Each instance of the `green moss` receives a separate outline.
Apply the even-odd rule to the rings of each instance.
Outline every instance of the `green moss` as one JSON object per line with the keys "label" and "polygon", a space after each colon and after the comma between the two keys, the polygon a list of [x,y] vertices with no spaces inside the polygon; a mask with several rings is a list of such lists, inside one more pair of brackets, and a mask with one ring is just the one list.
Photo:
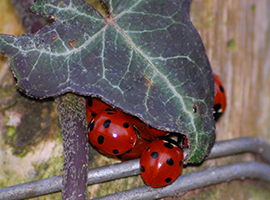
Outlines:
{"label": "green moss", "polygon": [[256,5],[252,5],[251,8],[252,13],[255,13],[256,11]]}
{"label": "green moss", "polygon": [[100,184],[93,185],[88,187],[88,189],[89,197],[92,198],[104,196],[110,194],[137,187],[144,185],[143,180],[142,182],[141,176],[134,176],[132,177],[131,177],[115,180],[107,182]]}
{"label": "green moss", "polygon": [[6,136],[9,137],[13,137],[15,133],[15,129],[16,131],[15,127],[11,126],[8,126],[7,129],[8,129],[6,133]]}
{"label": "green moss", "polygon": [[41,179],[48,178],[52,176],[55,176],[62,175],[63,171],[62,172],[63,166],[63,157],[61,156],[52,156],[54,157],[50,157],[48,161],[44,163],[35,163],[31,165],[33,165],[35,170],[37,173],[37,175],[29,181],[32,181]]}
{"label": "green moss", "polygon": [[211,28],[213,25],[213,21],[212,20],[208,20],[206,24],[207,28]]}
{"label": "green moss", "polygon": [[[33,181],[51,177],[54,176],[62,175],[63,171],[63,157],[62,155],[60,156],[53,156],[49,158],[47,162],[39,163],[33,163],[34,170],[36,171],[36,175],[32,178],[25,181]],[[46,200],[50,199],[52,200],[57,199],[55,200],[61,199],[61,192],[56,192],[58,193],[54,193],[46,195],[40,196],[41,197],[29,198],[32,200]],[[59,150],[55,147],[53,150],[53,154],[54,154],[56,153],[54,152]]]}
{"label": "green moss", "polygon": [[[97,197],[99,197],[129,189],[143,185],[144,185],[143,180],[142,182],[141,176],[134,176],[132,177],[124,178],[106,182],[105,183],[97,184],[92,185],[88,186],[88,195],[90,199]],[[96,167],[118,163],[119,161],[114,159],[105,157],[98,153],[94,152],[91,152],[95,154],[95,155],[92,159],[90,164],[89,165],[90,168],[96,168]]]}
{"label": "green moss", "polygon": [[29,151],[29,147],[28,149],[26,145],[25,147],[17,148],[13,148],[12,151],[13,155],[15,155],[17,157],[21,157],[21,158],[25,156]]}
{"label": "green moss", "polygon": [[[57,124],[57,122],[53,122],[57,116],[51,116],[52,110],[52,101],[34,101],[27,98],[21,98],[17,103],[7,109],[8,113],[5,117],[5,124],[10,124],[11,121],[13,125],[6,125],[3,136],[5,143],[11,146],[13,155],[19,157],[23,157],[29,152],[35,149],[35,147],[47,137],[50,132],[53,126],[52,123]],[[20,118],[20,122],[15,126],[12,120],[13,114]],[[57,133],[57,136],[61,135]]]}
{"label": "green moss", "polygon": [[227,43],[227,45],[228,49],[233,50],[236,48],[236,44],[234,40],[232,39],[230,39]]}
{"label": "green moss", "polygon": [[[8,186],[13,181],[9,179],[6,178],[9,177],[11,178],[11,176],[14,180],[13,176],[14,178],[14,172],[12,170],[6,169],[4,169],[0,171],[0,188],[3,188]],[[18,182],[17,184],[19,184]]]}
{"label": "green moss", "polygon": [[47,194],[49,195],[44,195],[37,197],[27,199],[29,200],[59,200],[63,199],[61,197],[61,192],[56,192],[58,193]]}
{"label": "green moss", "polygon": [[62,144],[63,142],[61,129],[60,128],[56,130],[54,136],[53,134],[53,139],[56,140]]}

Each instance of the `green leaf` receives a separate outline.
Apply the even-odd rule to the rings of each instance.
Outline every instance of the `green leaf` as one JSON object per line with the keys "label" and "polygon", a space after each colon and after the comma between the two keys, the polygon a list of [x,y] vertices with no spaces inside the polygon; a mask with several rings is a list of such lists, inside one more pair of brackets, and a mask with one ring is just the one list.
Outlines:
{"label": "green leaf", "polygon": [[185,161],[188,163],[201,162],[209,152],[215,140],[215,126],[212,113],[214,94],[214,83],[212,71],[200,37],[189,19],[190,0],[105,0],[104,4],[108,12],[108,16],[103,17],[99,12],[82,0],[36,0],[30,11],[49,17],[55,21],[35,34],[20,35],[16,36],[0,34],[0,51],[10,58],[11,68],[18,81],[17,86],[28,95],[41,98],[60,95],[67,92],[72,92],[83,95],[98,96],[108,103],[140,118],[146,123],[162,130],[186,134],[189,140],[190,149]]}

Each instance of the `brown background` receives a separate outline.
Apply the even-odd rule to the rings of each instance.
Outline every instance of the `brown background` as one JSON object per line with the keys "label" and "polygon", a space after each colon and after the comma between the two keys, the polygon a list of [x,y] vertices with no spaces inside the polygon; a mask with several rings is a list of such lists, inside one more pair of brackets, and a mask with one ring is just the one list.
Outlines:
{"label": "brown background", "polygon": [[[243,136],[260,136],[270,142],[270,136],[269,132],[270,128],[270,78],[270,11],[270,1],[266,0],[240,0],[236,1],[230,0],[194,0],[191,8],[191,19],[199,32],[205,45],[206,51],[212,66],[214,72],[220,75],[226,89],[228,100],[228,106],[225,115],[217,126],[218,135],[217,140],[228,139]],[[233,43],[236,45],[229,45]]]}

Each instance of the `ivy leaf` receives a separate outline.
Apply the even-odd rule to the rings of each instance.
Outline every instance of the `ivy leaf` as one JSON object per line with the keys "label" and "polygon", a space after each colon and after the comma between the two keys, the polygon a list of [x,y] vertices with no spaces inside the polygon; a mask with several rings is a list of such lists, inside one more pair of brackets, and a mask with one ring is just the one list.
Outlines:
{"label": "ivy leaf", "polygon": [[36,0],[31,8],[32,12],[43,15],[55,21],[51,24],[45,27],[35,34],[28,34],[16,36],[0,34],[0,51],[10,58],[11,68],[17,80],[17,85],[26,95],[42,98],[59,95],[70,92],[88,96],[98,96],[106,102],[140,118],[146,123],[161,130],[185,134],[188,138],[190,147],[185,163],[200,163],[209,152],[215,140],[215,126],[212,114],[214,95],[214,83],[212,71],[200,37],[189,19],[190,0],[104,0],[103,4],[108,15],[103,17],[98,11],[82,0]]}

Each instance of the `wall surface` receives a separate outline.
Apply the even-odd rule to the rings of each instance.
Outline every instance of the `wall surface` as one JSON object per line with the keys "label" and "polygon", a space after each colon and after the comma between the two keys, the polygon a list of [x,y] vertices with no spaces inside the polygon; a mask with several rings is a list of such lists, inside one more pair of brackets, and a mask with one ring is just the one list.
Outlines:
{"label": "wall surface", "polygon": [[234,1],[230,0],[226,1],[218,0],[194,0],[191,9],[191,19],[201,36],[203,41],[214,72],[218,74],[222,80],[226,90],[228,101],[227,111],[220,122],[217,126],[217,140],[228,139],[243,136],[260,136],[270,142],[270,122],[269,124],[270,114],[270,81],[269,77],[270,73],[270,2],[267,0],[244,0]]}
{"label": "wall surface", "polygon": [[[270,143],[270,70],[270,1],[266,0],[240,0],[236,1],[230,0],[193,0],[191,7],[191,20],[200,34],[204,43],[213,71],[220,76],[225,88],[227,96],[227,109],[217,124],[217,140],[223,140],[247,136],[258,136]],[[251,180],[237,180],[205,188],[192,191],[180,199],[268,199],[269,193],[270,185],[263,182]],[[200,167],[207,166],[212,166],[224,164],[232,162],[255,160],[259,158],[251,154],[241,154],[243,155],[232,156],[207,161]]]}

